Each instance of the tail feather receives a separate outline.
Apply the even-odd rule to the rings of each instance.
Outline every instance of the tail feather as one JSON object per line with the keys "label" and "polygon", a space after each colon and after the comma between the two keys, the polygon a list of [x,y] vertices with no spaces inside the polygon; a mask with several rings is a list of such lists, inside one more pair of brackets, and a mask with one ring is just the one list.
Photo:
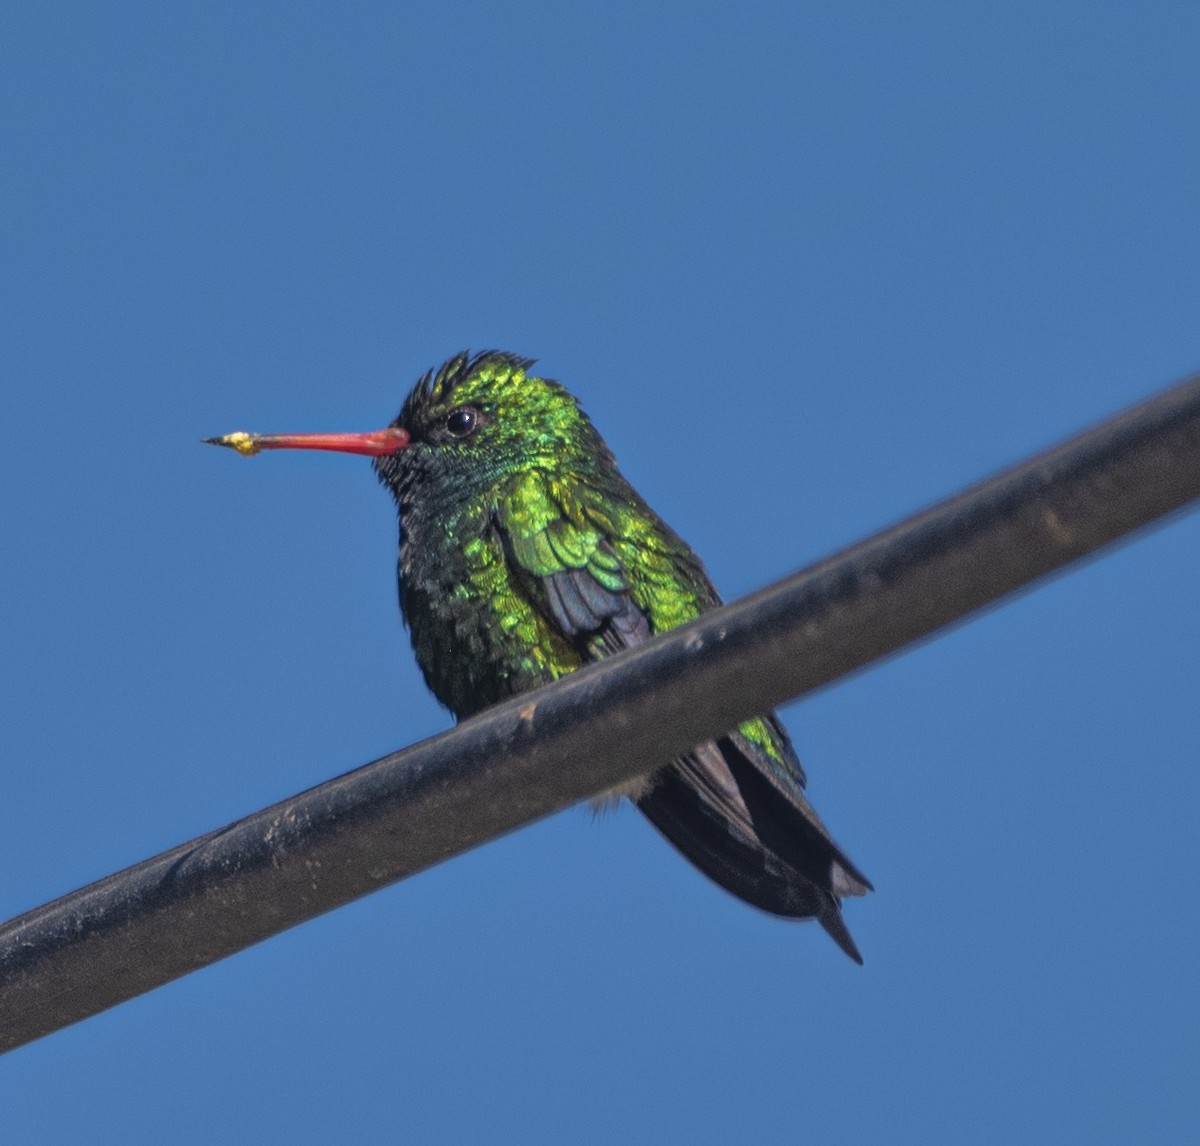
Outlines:
{"label": "tail feather", "polygon": [[830,904],[832,909],[817,917],[821,926],[842,951],[857,964],[861,966],[865,962],[855,942],[844,921],[838,900],[831,897]]}
{"label": "tail feather", "polygon": [[650,789],[639,797],[636,804],[658,830],[700,870],[732,894],[769,913],[790,918],[815,918],[840,948],[859,965],[863,959],[841,915],[839,894],[864,894],[871,885],[828,837],[810,808],[813,825],[733,745],[723,742],[703,744],[692,754],[655,774]]}

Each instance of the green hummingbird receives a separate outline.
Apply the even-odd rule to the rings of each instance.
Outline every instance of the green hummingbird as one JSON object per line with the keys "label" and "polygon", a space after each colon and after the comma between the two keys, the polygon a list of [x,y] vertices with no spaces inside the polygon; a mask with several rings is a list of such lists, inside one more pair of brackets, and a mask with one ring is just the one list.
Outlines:
{"label": "green hummingbird", "polygon": [[[533,360],[498,351],[457,355],[419,379],[391,426],[373,433],[257,435],[238,433],[208,440],[246,454],[277,448],[325,449],[373,456],[377,475],[396,500],[401,525],[398,562],[400,603],[419,665],[433,694],[459,719],[691,620],[721,601],[699,558],[655,513],[618,471],[614,457],[572,395],[560,383],[532,374]],[[662,834],[700,870],[736,896],[772,914],[795,919],[815,918],[850,959],[863,961],[842,917],[840,899],[872,890],[868,880],[834,842],[805,795],[806,777],[782,723],[773,713],[747,722],[608,796],[629,798]]]}

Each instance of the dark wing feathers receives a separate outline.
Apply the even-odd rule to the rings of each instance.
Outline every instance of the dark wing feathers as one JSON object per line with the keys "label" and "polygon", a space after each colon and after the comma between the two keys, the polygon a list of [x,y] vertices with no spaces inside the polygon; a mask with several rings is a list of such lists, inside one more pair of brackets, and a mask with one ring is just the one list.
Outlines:
{"label": "dark wing feathers", "polygon": [[717,742],[720,755],[745,805],[756,835],[763,844],[808,879],[838,895],[862,895],[873,888],[869,881],[832,841],[815,812],[802,794],[785,791],[775,778],[774,771],[759,766],[754,746],[737,733],[720,738]]}
{"label": "dark wing feathers", "polygon": [[697,867],[732,894],[769,913],[796,919],[815,918],[843,951],[859,965],[863,959],[843,919],[837,897],[819,883],[805,877],[765,846],[753,827],[747,832],[735,816],[733,828],[725,801],[713,800],[714,776],[722,770],[719,762],[704,758],[717,749],[713,742],[659,772],[653,789],[638,801],[638,807],[664,836]]}
{"label": "dark wing feathers", "polygon": [[633,606],[627,591],[613,591],[600,584],[586,568],[565,569],[545,576],[541,582],[545,589],[552,618],[564,635],[573,637],[582,634],[594,634],[632,609],[645,625],[645,618]]}

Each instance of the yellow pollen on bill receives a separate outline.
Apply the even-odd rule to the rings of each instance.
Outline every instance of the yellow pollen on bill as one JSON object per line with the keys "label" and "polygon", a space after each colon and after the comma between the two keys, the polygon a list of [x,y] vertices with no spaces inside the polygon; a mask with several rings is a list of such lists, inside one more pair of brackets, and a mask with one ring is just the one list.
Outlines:
{"label": "yellow pollen on bill", "polygon": [[240,454],[247,457],[256,455],[259,451],[259,447],[251,434],[243,431],[237,431],[224,436],[219,439],[219,444],[235,449]]}

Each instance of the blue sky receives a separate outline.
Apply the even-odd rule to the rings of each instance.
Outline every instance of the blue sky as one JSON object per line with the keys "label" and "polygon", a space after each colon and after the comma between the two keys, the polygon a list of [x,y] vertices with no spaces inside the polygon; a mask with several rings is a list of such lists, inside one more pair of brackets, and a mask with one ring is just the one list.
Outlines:
{"label": "blue sky", "polygon": [[[243,461],[198,444],[223,431],[373,428],[391,419],[416,375],[461,347],[499,346],[530,355],[579,394],[636,486],[700,552],[727,597],[746,593],[1200,368],[1200,103],[1194,75],[1200,15],[1192,4],[704,4],[46,4],[10,6],[0,38],[2,476],[5,798],[0,804],[0,915],[9,916],[447,726],[417,674],[395,607],[393,509],[362,460],[306,454]],[[879,891],[846,909],[867,966],[853,967],[819,931],[759,916],[705,883],[630,810],[596,820],[576,808],[0,1060],[0,1124],[12,1142],[491,1141],[1181,1142],[1200,1123],[1196,897],[1198,520],[1186,517],[903,656],[785,711],[824,817]]]}

